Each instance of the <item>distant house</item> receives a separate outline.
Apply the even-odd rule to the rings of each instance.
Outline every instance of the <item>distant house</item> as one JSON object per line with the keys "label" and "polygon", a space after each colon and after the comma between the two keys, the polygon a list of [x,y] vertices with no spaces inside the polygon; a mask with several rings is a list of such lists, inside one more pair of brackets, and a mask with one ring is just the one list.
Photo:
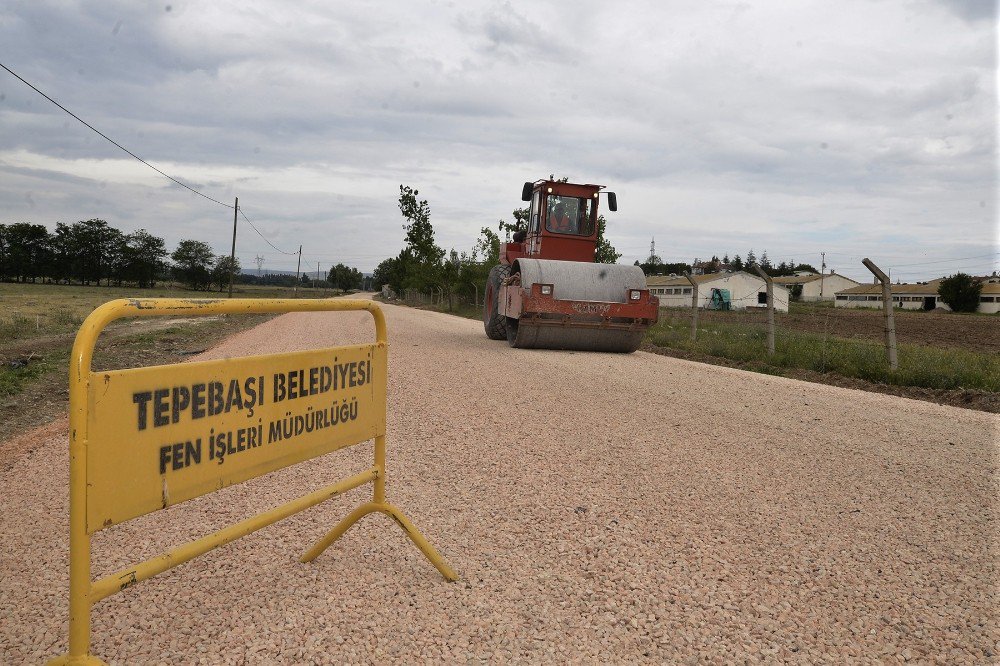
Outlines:
{"label": "distant house", "polygon": [[803,272],[790,276],[774,277],[774,283],[779,284],[791,290],[797,286],[801,286],[801,293],[798,300],[807,301],[835,300],[836,293],[859,285],[857,281],[851,279],[833,272],[824,275]]}
{"label": "distant house", "polygon": [[[894,307],[913,310],[931,310],[937,308],[951,310],[941,299],[938,293],[941,278],[923,283],[891,285]],[[837,292],[834,306],[853,308],[865,307],[876,308],[882,307],[881,298],[881,284],[865,284]],[[978,313],[1000,313],[1000,279],[994,278],[982,283]]]}
{"label": "distant house", "polygon": [[[712,289],[725,289],[729,291],[732,308],[738,310],[749,308],[766,308],[766,282],[758,276],[742,271],[725,273],[716,273],[692,276],[698,286],[698,307],[706,308],[710,305]],[[659,298],[661,307],[690,307],[692,298],[692,286],[684,276],[648,276],[647,285],[651,293]],[[789,292],[785,287],[774,284],[774,306],[776,311],[788,312]]]}
{"label": "distant house", "polygon": [[707,261],[697,261],[692,264],[692,275],[702,275],[714,273],[718,273],[724,269],[725,265],[718,260],[711,260]]}

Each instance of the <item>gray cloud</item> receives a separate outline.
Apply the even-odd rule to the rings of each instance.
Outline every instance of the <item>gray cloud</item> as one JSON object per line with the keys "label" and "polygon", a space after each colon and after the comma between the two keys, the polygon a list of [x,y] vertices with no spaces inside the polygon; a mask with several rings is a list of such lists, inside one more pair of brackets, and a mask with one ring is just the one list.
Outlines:
{"label": "gray cloud", "polygon": [[[969,256],[996,248],[996,12],[976,3],[702,4],[677,8],[655,3],[582,3],[571,13],[555,2],[389,3],[371,7],[314,2],[290,5],[261,1],[241,3],[174,2],[169,13],[162,4],[13,2],[0,9],[0,33],[4,62],[148,160],[225,201],[237,196],[268,240],[286,250],[305,244],[319,260],[349,259],[365,270],[398,251],[403,239],[395,199],[399,182],[415,185],[429,198],[440,243],[468,250],[479,230],[518,207],[520,182],[554,173],[618,189],[623,211],[610,217],[609,235],[630,261],[644,256],[653,235],[663,255],[674,259],[767,248],[772,256],[828,251],[850,258],[891,246],[893,255]],[[223,248],[231,231],[229,213],[125,163],[122,154],[4,73],[0,78],[0,192],[5,220],[24,219],[46,223],[100,216],[125,229],[144,227],[172,242],[195,235]],[[244,263],[272,249],[248,229],[238,244]]]}
{"label": "gray cloud", "polygon": [[997,5],[995,0],[936,0],[949,11],[966,20],[972,22],[992,20],[995,21],[997,16]]}

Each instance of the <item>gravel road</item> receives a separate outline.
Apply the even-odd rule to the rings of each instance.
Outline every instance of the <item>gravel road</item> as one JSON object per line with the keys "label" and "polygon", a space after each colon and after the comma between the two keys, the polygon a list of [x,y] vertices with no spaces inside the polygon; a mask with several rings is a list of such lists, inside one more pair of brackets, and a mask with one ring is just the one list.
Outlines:
{"label": "gravel road", "polygon": [[[390,331],[388,493],[460,573],[460,582],[448,584],[384,515],[368,516],[314,563],[300,564],[296,558],[371,491],[362,487],[100,602],[93,611],[93,653],[112,663],[143,663],[552,662],[739,663],[884,661],[986,663],[998,660],[998,465],[1000,416],[739,371],[642,353],[623,355],[517,350],[486,339],[479,323],[438,314],[385,305]],[[0,664],[35,663],[64,652],[67,644],[67,436],[64,424],[37,432],[44,443],[0,473]],[[372,448],[362,444],[98,533],[93,544],[94,578],[368,467]],[[218,357],[293,350],[370,339],[372,328],[367,313],[286,315],[232,338],[204,356]]]}

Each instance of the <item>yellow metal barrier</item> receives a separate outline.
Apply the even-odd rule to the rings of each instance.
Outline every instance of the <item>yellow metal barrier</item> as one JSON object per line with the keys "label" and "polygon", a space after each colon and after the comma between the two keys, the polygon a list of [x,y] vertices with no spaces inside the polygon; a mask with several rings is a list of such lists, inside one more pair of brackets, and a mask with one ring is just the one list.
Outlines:
{"label": "yellow metal barrier", "polygon": [[[354,510],[299,560],[312,561],[363,516],[376,511],[390,515],[447,580],[457,580],[457,575],[398,508],[385,499],[385,460],[387,345],[385,319],[376,302],[355,300],[234,299],[121,299],[98,307],[82,324],[73,347],[70,369],[70,580],[69,653],[50,662],[54,664],[102,664],[90,653],[90,608],[96,602],[195,557],[351,489],[373,482],[373,499]],[[375,320],[375,343],[280,354],[94,373],[90,370],[94,346],[101,331],[114,320],[125,317],[367,310]],[[96,531],[287,466],[373,438],[375,462],[370,469],[96,581],[91,580],[90,536]]]}

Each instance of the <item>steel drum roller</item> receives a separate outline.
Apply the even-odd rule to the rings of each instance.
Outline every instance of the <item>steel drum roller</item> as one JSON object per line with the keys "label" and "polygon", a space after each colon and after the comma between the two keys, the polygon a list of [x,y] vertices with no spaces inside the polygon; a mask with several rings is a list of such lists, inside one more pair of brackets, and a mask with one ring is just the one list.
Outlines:
{"label": "steel drum roller", "polygon": [[625,302],[628,289],[647,289],[646,277],[640,267],[614,264],[601,264],[567,261],[521,258],[516,261],[512,274],[520,271],[522,287],[529,290],[531,285],[537,283],[552,284],[555,298],[563,300],[598,301],[603,302]]}
{"label": "steel drum roller", "polygon": [[[645,274],[639,267],[566,261],[520,258],[515,263],[511,274],[520,273],[520,286],[528,292],[535,283],[553,285],[553,298],[561,300],[614,303],[626,303],[629,289],[647,289]],[[643,337],[646,327],[624,322],[609,324],[600,318],[580,315],[568,318],[523,317],[519,320],[508,319],[507,330],[509,343],[516,348],[530,348],[631,353],[637,349]]]}

